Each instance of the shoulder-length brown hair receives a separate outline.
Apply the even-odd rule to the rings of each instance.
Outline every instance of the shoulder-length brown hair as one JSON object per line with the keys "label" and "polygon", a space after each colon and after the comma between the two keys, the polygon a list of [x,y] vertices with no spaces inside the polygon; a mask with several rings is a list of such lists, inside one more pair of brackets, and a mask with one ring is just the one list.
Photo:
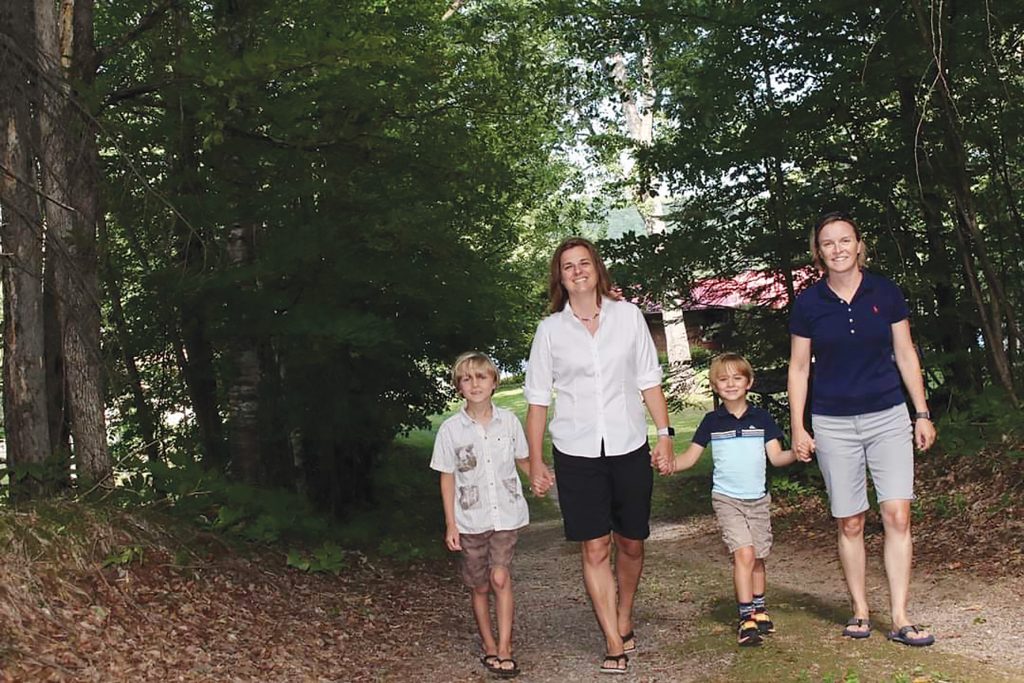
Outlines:
{"label": "shoulder-length brown hair", "polygon": [[568,300],[568,293],[561,281],[561,266],[560,259],[564,252],[575,247],[584,247],[589,252],[598,280],[596,293],[598,297],[611,296],[611,281],[608,271],[594,245],[587,239],[580,237],[571,237],[564,240],[556,249],[550,262],[549,281],[548,291],[551,313],[563,310]]}
{"label": "shoulder-length brown hair", "polygon": [[867,260],[867,247],[864,241],[859,227],[852,217],[848,213],[841,211],[835,211],[824,214],[820,217],[812,229],[810,236],[810,250],[813,264],[821,273],[828,274],[828,269],[821,255],[818,239],[821,231],[825,226],[835,222],[845,222],[852,226],[856,239],[862,245],[857,258],[857,263],[860,268],[864,268]]}

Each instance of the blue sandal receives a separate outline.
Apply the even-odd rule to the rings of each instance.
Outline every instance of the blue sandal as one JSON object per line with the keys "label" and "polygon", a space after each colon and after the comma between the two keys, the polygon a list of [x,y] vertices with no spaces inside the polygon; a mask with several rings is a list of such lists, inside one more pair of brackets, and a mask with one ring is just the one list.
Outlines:
{"label": "blue sandal", "polygon": [[921,632],[921,628],[916,625],[906,625],[895,631],[891,631],[886,637],[891,641],[914,647],[923,647],[932,645],[935,641],[934,635],[929,634],[922,637],[911,637],[911,634],[916,634]]}
{"label": "blue sandal", "polygon": [[[853,639],[862,639],[870,637],[871,633],[871,624],[870,619],[854,617],[852,617],[847,621],[846,626],[842,632],[842,635]],[[855,630],[850,627],[865,628],[865,630]]]}

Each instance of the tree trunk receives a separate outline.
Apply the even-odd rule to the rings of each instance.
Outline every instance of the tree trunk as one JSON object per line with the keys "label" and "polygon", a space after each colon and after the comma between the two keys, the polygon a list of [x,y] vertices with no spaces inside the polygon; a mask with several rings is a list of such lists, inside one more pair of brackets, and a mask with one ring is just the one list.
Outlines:
{"label": "tree trunk", "polygon": [[[40,214],[32,139],[33,123],[29,106],[37,93],[27,91],[28,84],[36,82],[33,65],[24,60],[35,52],[33,17],[29,3],[2,3],[0,7],[0,25],[4,26],[6,34],[0,34],[0,162],[0,246],[2,254],[3,315],[3,404],[8,467],[15,468],[40,464],[52,454],[48,427],[44,354],[42,218]],[[18,479],[10,477],[12,498],[19,499],[42,493],[41,481],[32,478]]]}
{"label": "tree trunk", "polygon": [[[232,471],[236,477],[247,483],[258,484],[263,481],[263,471],[261,458],[260,419],[260,392],[261,368],[256,342],[244,331],[229,344],[229,360],[233,369],[227,388],[227,429]],[[229,232],[227,250],[230,263],[237,268],[250,264],[252,260],[253,238],[255,230],[253,225],[234,225]],[[242,285],[242,290],[252,290],[253,284],[247,283]]]}
{"label": "tree trunk", "polygon": [[[226,468],[228,457],[219,405],[217,379],[214,367],[215,352],[209,337],[205,295],[201,292],[197,294],[185,294],[178,304],[181,342],[177,350],[179,363],[195,416],[204,466],[222,471]],[[177,140],[169,170],[172,192],[183,198],[200,193],[195,179],[200,176],[197,149],[196,118],[186,98],[179,93],[170,112],[178,127]],[[206,244],[204,238],[176,211],[173,221],[176,244],[176,257],[182,272],[199,279],[206,262]],[[176,73],[184,56],[181,51],[190,18],[186,7],[175,7],[174,14],[178,29],[176,63],[171,67]]]}
{"label": "tree trunk", "polygon": [[38,112],[42,133],[40,153],[45,204],[48,249],[45,268],[52,268],[58,327],[63,363],[64,383],[70,415],[76,472],[82,483],[101,481],[111,474],[111,462],[107,445],[101,372],[99,295],[96,248],[96,221],[98,206],[98,153],[94,130],[88,116],[75,102],[69,83],[72,79],[88,84],[94,79],[95,54],[92,39],[92,0],[66,0],[61,4],[59,22],[51,2],[36,2],[36,25],[41,44],[37,60],[43,88],[42,106]]}

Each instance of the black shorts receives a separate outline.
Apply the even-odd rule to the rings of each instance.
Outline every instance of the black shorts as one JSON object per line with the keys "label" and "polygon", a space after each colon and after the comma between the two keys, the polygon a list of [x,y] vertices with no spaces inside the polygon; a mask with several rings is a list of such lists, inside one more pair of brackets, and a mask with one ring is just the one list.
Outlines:
{"label": "black shorts", "polygon": [[566,455],[553,448],[554,463],[559,501],[563,518],[565,538],[571,541],[584,541],[599,538],[613,531],[626,538],[644,541],[650,534],[650,519],[653,478],[649,445],[645,442],[639,449],[623,455],[607,456],[602,453],[598,459]]}

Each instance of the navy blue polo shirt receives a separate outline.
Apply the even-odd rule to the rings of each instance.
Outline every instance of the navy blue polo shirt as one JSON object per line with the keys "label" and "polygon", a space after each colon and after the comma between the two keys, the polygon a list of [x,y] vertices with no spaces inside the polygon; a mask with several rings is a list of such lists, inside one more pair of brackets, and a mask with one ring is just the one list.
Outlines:
{"label": "navy blue polo shirt", "polygon": [[693,436],[692,442],[704,447],[711,443],[713,462],[713,491],[736,499],[749,500],[759,499],[766,494],[766,442],[782,438],[782,432],[769,413],[762,408],[748,404],[746,412],[738,418],[731,414],[723,405],[705,415]]}
{"label": "navy blue polo shirt", "polygon": [[790,318],[790,333],[810,339],[814,365],[811,410],[813,414],[836,416],[857,415],[885,410],[905,401],[900,374],[895,361],[892,339],[892,325],[909,317],[908,307],[900,288],[886,277],[862,270],[862,280],[851,302],[844,301],[829,288],[825,277],[797,296]]}

